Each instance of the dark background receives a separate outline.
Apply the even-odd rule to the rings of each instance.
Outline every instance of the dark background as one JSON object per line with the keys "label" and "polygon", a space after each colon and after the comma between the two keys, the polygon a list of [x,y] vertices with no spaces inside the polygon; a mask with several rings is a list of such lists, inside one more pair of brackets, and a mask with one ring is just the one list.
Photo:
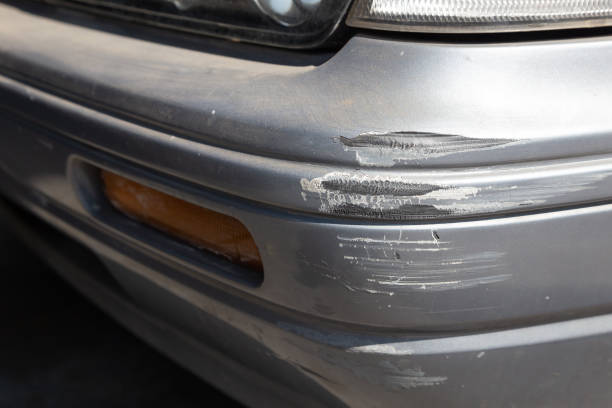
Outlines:
{"label": "dark background", "polygon": [[235,402],[178,366],[115,323],[63,281],[0,224],[0,407],[217,407],[240,407]]}

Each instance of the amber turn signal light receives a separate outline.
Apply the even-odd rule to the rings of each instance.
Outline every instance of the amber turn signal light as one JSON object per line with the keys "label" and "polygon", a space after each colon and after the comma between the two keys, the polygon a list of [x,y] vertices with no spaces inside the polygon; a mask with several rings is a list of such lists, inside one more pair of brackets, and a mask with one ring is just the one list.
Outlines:
{"label": "amber turn signal light", "polygon": [[101,174],[106,196],[115,208],[128,216],[197,247],[224,257],[234,263],[249,267],[261,272],[263,268],[258,250],[250,233],[242,223],[235,218],[190,203],[106,170],[102,170]]}

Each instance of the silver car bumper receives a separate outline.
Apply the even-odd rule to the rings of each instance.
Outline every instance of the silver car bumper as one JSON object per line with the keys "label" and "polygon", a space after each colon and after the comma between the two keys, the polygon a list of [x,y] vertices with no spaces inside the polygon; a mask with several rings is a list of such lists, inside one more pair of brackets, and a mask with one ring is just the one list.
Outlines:
{"label": "silver car bumper", "polygon": [[[294,401],[304,383],[311,398],[321,405],[388,406],[408,402],[447,405],[507,404],[572,405],[568,392],[574,386],[598,404],[607,399],[607,353],[611,338],[610,220],[612,100],[611,37],[503,44],[446,44],[354,37],[335,55],[303,55],[205,39],[195,44],[145,29],[127,35],[115,28],[65,12],[48,19],[47,8],[0,6],[0,187],[5,195],[90,248],[127,295],[108,311],[120,319],[126,304],[199,345],[184,353],[178,343],[163,343],[158,334],[134,330],[208,379],[217,381],[204,365],[202,354],[220,353],[285,391],[256,397]],[[243,221],[258,245],[266,272],[262,284],[253,283],[240,271],[116,214],[103,202],[95,175],[95,168],[109,169]],[[590,383],[567,373],[588,365]],[[228,389],[238,370],[218,385]],[[253,389],[240,398],[253,404]]]}

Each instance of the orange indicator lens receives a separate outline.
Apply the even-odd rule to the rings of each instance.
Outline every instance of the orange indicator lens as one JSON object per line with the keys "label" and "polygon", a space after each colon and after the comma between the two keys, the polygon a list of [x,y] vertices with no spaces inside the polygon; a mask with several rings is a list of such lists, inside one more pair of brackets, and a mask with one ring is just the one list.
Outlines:
{"label": "orange indicator lens", "polygon": [[182,240],[192,245],[209,251],[222,256],[234,263],[249,267],[259,271],[263,270],[259,253],[251,234],[241,222],[234,218],[196,205],[102,169],[101,173],[106,195],[114,207],[123,213],[141,222]]}

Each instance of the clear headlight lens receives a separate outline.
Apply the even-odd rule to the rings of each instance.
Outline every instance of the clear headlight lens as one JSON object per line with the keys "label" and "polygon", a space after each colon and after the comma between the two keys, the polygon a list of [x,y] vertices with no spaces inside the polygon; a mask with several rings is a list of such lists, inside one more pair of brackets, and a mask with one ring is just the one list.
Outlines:
{"label": "clear headlight lens", "polygon": [[499,32],[590,27],[612,25],[612,0],[356,0],[348,17],[348,25],[356,27],[402,31],[449,33]]}
{"label": "clear headlight lens", "polygon": [[290,27],[296,26],[302,24],[308,20],[320,5],[321,1],[319,0],[255,0],[256,3],[265,14],[266,14],[282,25]]}
{"label": "clear headlight lens", "polygon": [[238,40],[294,48],[309,48],[323,44],[337,28],[351,0],[40,0],[45,2],[139,21],[160,26]]}

